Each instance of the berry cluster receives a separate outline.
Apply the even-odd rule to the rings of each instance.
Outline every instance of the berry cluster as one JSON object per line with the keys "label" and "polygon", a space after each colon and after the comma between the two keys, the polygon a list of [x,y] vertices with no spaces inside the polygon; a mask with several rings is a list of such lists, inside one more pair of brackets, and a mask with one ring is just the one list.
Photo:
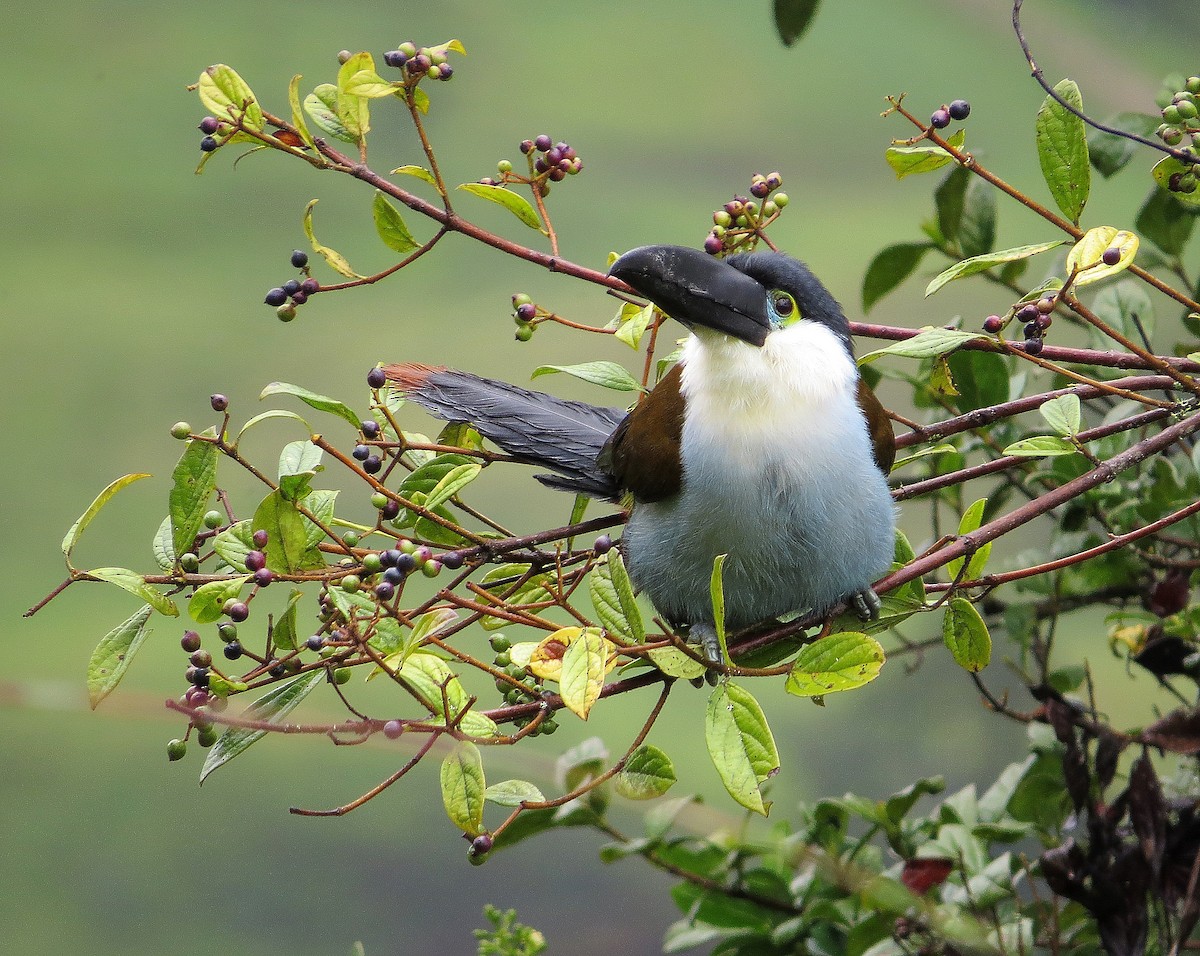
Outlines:
{"label": "berry cluster", "polygon": [[[1183,90],[1175,92],[1161,111],[1163,123],[1156,129],[1156,133],[1169,148],[1200,146],[1200,105],[1196,102],[1200,96],[1200,76],[1193,76],[1186,79]],[[1200,158],[1193,150],[1189,150],[1193,163],[1190,169],[1178,170],[1169,176],[1167,186],[1170,191],[1187,194],[1195,193],[1200,175]]]}
{"label": "berry cluster", "polygon": [[204,135],[199,144],[201,151],[206,153],[215,151],[224,141],[217,136],[228,137],[232,131],[230,127],[213,116],[205,116],[197,127]]}
{"label": "berry cluster", "polygon": [[290,257],[291,265],[302,272],[302,278],[289,280],[281,286],[270,289],[264,299],[265,304],[276,308],[276,314],[281,321],[290,322],[296,317],[297,307],[305,304],[310,296],[321,290],[320,283],[309,274],[308,264],[309,260],[308,254],[301,250],[294,250]]}
{"label": "berry cluster", "polygon": [[418,47],[411,41],[406,41],[393,50],[383,53],[383,61],[387,66],[401,70],[407,82],[416,82],[425,77],[437,80],[448,81],[454,74],[454,69],[448,62],[446,51],[442,48]]}
{"label": "berry cluster", "polygon": [[568,175],[578,174],[583,169],[583,163],[573,147],[565,142],[554,143],[548,134],[540,134],[533,140],[524,140],[519,145],[521,152],[529,157],[532,171],[537,177],[546,178],[553,182],[560,182]]}
{"label": "berry cluster", "polygon": [[932,113],[929,124],[934,128],[939,130],[944,129],[950,125],[951,121],[963,121],[970,115],[971,107],[968,101],[961,99],[957,99],[946,105],[941,106]]}
{"label": "berry cluster", "polygon": [[712,213],[713,226],[703,244],[704,251],[716,256],[736,251],[740,248],[753,248],[761,234],[761,230],[774,221],[789,202],[788,194],[778,191],[782,184],[782,178],[779,172],[772,172],[766,175],[756,174],[751,178],[750,193],[752,198],[736,195],[720,209]]}
{"label": "berry cluster", "polygon": [[1057,298],[1053,294],[1040,296],[1037,300],[1018,303],[1013,306],[1008,319],[994,314],[986,317],[983,323],[983,330],[990,334],[998,334],[1011,321],[1016,321],[1022,324],[1025,343],[1024,348],[1027,354],[1036,355],[1042,351],[1045,335],[1053,323],[1053,313],[1057,305]]}
{"label": "berry cluster", "polygon": [[516,326],[515,338],[519,341],[526,342],[531,339],[539,316],[543,314],[528,294],[522,293],[512,295],[513,315]]}
{"label": "berry cluster", "polygon": [[[506,705],[512,706],[539,700],[541,695],[541,685],[540,678],[533,678],[522,665],[514,663],[510,654],[511,644],[510,639],[499,633],[490,638],[490,646],[494,653],[493,662],[494,669],[503,673],[511,680],[500,677],[495,678],[495,685]],[[541,734],[552,734],[558,730],[558,724],[552,716],[546,716],[535,729],[530,731],[530,736]],[[524,728],[533,718],[518,718],[514,723],[518,729]]]}

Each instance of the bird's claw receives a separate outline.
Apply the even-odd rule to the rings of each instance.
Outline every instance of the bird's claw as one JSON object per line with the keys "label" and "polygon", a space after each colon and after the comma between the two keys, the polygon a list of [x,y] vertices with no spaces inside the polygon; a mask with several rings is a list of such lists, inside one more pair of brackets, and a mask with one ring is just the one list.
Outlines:
{"label": "bird's claw", "polygon": [[719,639],[714,626],[706,623],[696,623],[691,626],[688,633],[688,643],[698,644],[702,650],[705,660],[714,664],[722,664],[722,653]]}
{"label": "bird's claw", "polygon": [[882,605],[881,600],[872,588],[868,587],[850,596],[849,603],[859,618],[864,621],[874,620],[878,618]]}

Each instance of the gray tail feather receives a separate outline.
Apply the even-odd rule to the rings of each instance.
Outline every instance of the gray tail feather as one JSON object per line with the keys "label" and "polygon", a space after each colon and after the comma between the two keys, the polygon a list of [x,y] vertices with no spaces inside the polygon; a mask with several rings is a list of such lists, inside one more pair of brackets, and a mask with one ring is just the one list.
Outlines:
{"label": "gray tail feather", "polygon": [[469,423],[484,436],[521,462],[553,469],[554,474],[535,476],[546,486],[600,498],[616,499],[621,493],[612,476],[597,464],[601,449],[627,412],[623,409],[601,407],[560,399],[497,380],[487,379],[456,370],[407,363],[383,367],[389,381],[416,404],[445,421]]}

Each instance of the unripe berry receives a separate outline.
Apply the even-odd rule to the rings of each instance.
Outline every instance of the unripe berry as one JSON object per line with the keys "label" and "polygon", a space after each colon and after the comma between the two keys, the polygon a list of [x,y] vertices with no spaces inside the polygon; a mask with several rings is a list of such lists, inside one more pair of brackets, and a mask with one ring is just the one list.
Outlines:
{"label": "unripe berry", "polygon": [[764,179],[756,182],[752,183],[750,190],[751,194],[756,197],[761,199],[766,197],[769,194],[770,190]]}
{"label": "unripe berry", "polygon": [[276,314],[279,320],[283,322],[291,322],[296,316],[296,306],[289,302],[278,307]]}
{"label": "unripe berry", "polygon": [[187,746],[185,741],[181,739],[176,738],[169,741],[167,745],[167,753],[169,761],[176,761],[183,758],[186,753]]}
{"label": "unripe berry", "polygon": [[179,563],[182,570],[187,573],[194,573],[198,570],[200,565],[198,556],[193,552],[185,552],[179,556]]}
{"label": "unripe berry", "polygon": [[397,50],[406,57],[410,58],[416,55],[417,51],[416,45],[411,41],[405,41],[398,45]]}
{"label": "unripe berry", "polygon": [[1035,304],[1038,311],[1043,314],[1048,314],[1054,311],[1056,302],[1052,296],[1044,296],[1038,300]]}
{"label": "unripe berry", "polygon": [[183,440],[188,438],[191,433],[192,429],[189,423],[180,421],[176,423],[171,427],[170,432],[171,436],[178,440]]}
{"label": "unripe berry", "polygon": [[773,198],[773,200],[778,207],[782,209],[784,207],[788,205],[789,197],[786,193],[776,193]]}
{"label": "unripe berry", "polygon": [[192,665],[197,667],[206,668],[210,666],[212,662],[212,655],[206,650],[202,649],[198,649],[191,654],[189,659]]}
{"label": "unripe berry", "polygon": [[336,54],[336,58],[339,64],[344,64],[353,56],[349,50],[343,49]]}
{"label": "unripe berry", "polygon": [[201,638],[198,632],[191,630],[187,630],[183,635],[181,639],[181,646],[183,650],[189,653],[197,651],[201,646]]}
{"label": "unripe berry", "polygon": [[779,188],[782,184],[782,175],[778,172],[770,172],[766,178],[766,182],[769,189],[773,191]]}
{"label": "unripe berry", "polygon": [[440,561],[434,559],[426,561],[421,567],[421,571],[426,577],[433,578],[437,576],[440,572],[442,567]]}
{"label": "unripe berry", "polygon": [[497,171],[502,175],[504,175],[512,172],[512,165],[511,161],[506,160],[502,160],[497,163]]}
{"label": "unripe berry", "polygon": [[236,625],[226,622],[218,624],[218,635],[223,641],[227,643],[235,641],[238,633]]}
{"label": "unripe berry", "polygon": [[522,342],[527,342],[531,340],[534,331],[531,325],[526,324],[518,327],[515,332],[515,340]]}
{"label": "unripe berry", "polygon": [[341,685],[346,683],[352,678],[352,670],[348,667],[342,667],[333,669],[332,676],[335,683]]}

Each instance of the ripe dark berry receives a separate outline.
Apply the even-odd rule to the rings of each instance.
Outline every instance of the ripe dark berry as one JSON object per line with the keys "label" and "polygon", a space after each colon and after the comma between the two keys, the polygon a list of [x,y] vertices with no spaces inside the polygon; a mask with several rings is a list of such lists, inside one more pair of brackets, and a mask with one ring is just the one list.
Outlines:
{"label": "ripe dark berry", "polygon": [[942,108],[934,111],[930,119],[930,125],[936,129],[944,129],[951,123],[951,116],[947,109]]}
{"label": "ripe dark berry", "polygon": [[305,645],[308,649],[315,652],[320,651],[324,645],[324,637],[320,635],[313,635],[306,639]]}
{"label": "ripe dark berry", "polygon": [[420,53],[412,58],[406,65],[408,71],[411,75],[418,76],[424,75],[429,70],[432,65],[432,59],[426,54]]}
{"label": "ripe dark berry", "polygon": [[1027,354],[1034,355],[1040,354],[1043,348],[1043,340],[1039,338],[1035,338],[1025,342],[1025,350]]}
{"label": "ripe dark berry", "polygon": [[492,836],[485,833],[475,837],[471,843],[469,854],[474,857],[481,857],[486,855],[492,850],[494,843]]}
{"label": "ripe dark berry", "polygon": [[601,555],[610,551],[613,546],[613,542],[610,535],[604,534],[597,537],[594,543],[593,548],[596,554]]}
{"label": "ripe dark berry", "polygon": [[300,281],[296,279],[289,279],[282,287],[283,291],[289,296],[293,296],[300,291]]}
{"label": "ripe dark berry", "polygon": [[413,571],[417,566],[417,562],[412,554],[402,552],[396,562],[395,569],[402,573],[407,573]]}
{"label": "ripe dark berry", "polygon": [[201,638],[199,633],[193,630],[188,630],[183,635],[181,639],[181,646],[184,651],[190,653],[197,651],[201,646]]}
{"label": "ripe dark berry", "polygon": [[269,586],[274,580],[274,572],[269,569],[264,567],[254,572],[252,580],[259,588]]}
{"label": "ripe dark berry", "polygon": [[1020,308],[1016,314],[1016,318],[1023,323],[1033,322],[1040,313],[1037,306],[1031,303],[1027,303]]}
{"label": "ripe dark berry", "polygon": [[439,72],[437,78],[442,81],[447,81],[451,79],[454,74],[454,68],[448,63],[443,63],[438,68]]}
{"label": "ripe dark berry", "polygon": [[390,520],[398,516],[400,512],[400,506],[398,502],[390,498],[380,510],[381,517],[385,520]]}
{"label": "ripe dark berry", "polygon": [[269,290],[264,299],[265,303],[270,306],[277,307],[283,305],[287,300],[288,294],[283,288],[277,287]]}
{"label": "ripe dark berry", "polygon": [[561,182],[565,177],[567,172],[556,166],[549,170],[549,179],[553,182]]}
{"label": "ripe dark berry", "polygon": [[751,194],[757,198],[763,199],[770,193],[770,189],[765,180],[760,180],[753,183],[750,188]]}
{"label": "ripe dark berry", "polygon": [[374,592],[377,599],[381,601],[389,601],[395,596],[395,585],[385,580],[375,586]]}
{"label": "ripe dark berry", "polygon": [[203,134],[210,135],[216,133],[219,128],[220,124],[219,120],[212,116],[205,116],[199,124],[198,128]]}
{"label": "ripe dark berry", "polygon": [[961,121],[966,119],[970,113],[971,109],[969,102],[962,99],[956,99],[949,104],[947,112],[951,118],[957,121]]}
{"label": "ripe dark berry", "polygon": [[1023,333],[1026,340],[1031,340],[1040,336],[1040,329],[1038,324],[1035,320],[1025,325],[1023,329]]}
{"label": "ripe dark berry", "polygon": [[400,50],[387,51],[383,55],[383,59],[386,65],[393,68],[402,68],[409,58]]}
{"label": "ripe dark berry", "polygon": [[383,573],[383,577],[385,581],[394,585],[398,585],[404,580],[405,574],[399,567],[394,566],[386,568]]}
{"label": "ripe dark berry", "polygon": [[218,141],[212,136],[205,136],[200,143],[200,149],[204,152],[211,152],[216,150],[219,145]]}
{"label": "ripe dark berry", "polygon": [[302,281],[300,291],[308,297],[320,291],[320,284],[318,280],[312,277],[308,277]]}
{"label": "ripe dark berry", "polygon": [[523,321],[527,322],[536,317],[537,309],[533,303],[523,303],[516,308],[516,316]]}
{"label": "ripe dark berry", "polygon": [[276,678],[283,677],[287,672],[287,666],[283,662],[275,661],[268,671],[271,676]]}
{"label": "ripe dark berry", "polygon": [[185,672],[185,679],[190,683],[197,687],[207,687],[209,680],[209,670],[205,667],[190,666]]}
{"label": "ripe dark berry", "polygon": [[266,566],[266,557],[263,551],[257,550],[251,550],[245,555],[244,563],[248,571],[254,572]]}
{"label": "ripe dark berry", "polygon": [[1112,246],[1106,249],[1103,253],[1101,259],[1104,264],[1110,266],[1116,265],[1120,261],[1121,255],[1121,251],[1119,247]]}
{"label": "ripe dark berry", "polygon": [[552,145],[552,139],[546,134],[540,134],[534,141],[534,145],[537,150],[544,152],[550,149]]}
{"label": "ripe dark berry", "polygon": [[377,474],[382,468],[382,459],[376,455],[371,455],[363,461],[362,466],[364,471],[369,474]]}
{"label": "ripe dark berry", "polygon": [[776,172],[771,172],[766,177],[766,183],[768,187],[772,191],[779,188],[782,184],[782,178],[780,173]]}
{"label": "ripe dark berry", "polygon": [[249,615],[249,610],[246,603],[238,601],[233,603],[229,608],[227,613],[232,622],[239,623],[245,621]]}
{"label": "ripe dark berry", "polygon": [[225,411],[228,407],[228,399],[224,394],[217,393],[210,396],[210,404],[214,411],[221,412]]}
{"label": "ripe dark berry", "polygon": [[265,548],[269,540],[269,533],[264,529],[258,529],[253,532],[252,541],[255,547],[259,549]]}
{"label": "ripe dark berry", "polygon": [[233,640],[225,645],[223,652],[224,656],[229,660],[233,661],[239,659],[243,654],[243,648],[239,641]]}
{"label": "ripe dark berry", "polygon": [[997,315],[988,315],[983,322],[983,327],[984,331],[990,334],[996,334],[1000,332],[1003,327],[1003,320]]}
{"label": "ripe dark berry", "polygon": [[308,296],[303,290],[299,290],[291,296],[291,301],[294,306],[299,306],[304,305],[307,301]]}
{"label": "ripe dark berry", "polygon": [[371,388],[376,389],[383,387],[386,383],[387,379],[386,374],[381,367],[376,366],[370,370],[367,376],[367,383]]}
{"label": "ripe dark berry", "polygon": [[399,720],[389,720],[383,726],[383,733],[389,739],[396,739],[400,737],[404,730],[404,724]]}
{"label": "ripe dark berry", "polygon": [[351,454],[353,458],[361,462],[366,460],[371,455],[371,450],[369,446],[361,444],[357,444],[352,450]]}
{"label": "ripe dark berry", "polygon": [[191,664],[197,667],[207,668],[212,664],[212,655],[206,650],[202,649],[198,649],[190,655],[190,660]]}
{"label": "ripe dark berry", "polygon": [[456,570],[462,567],[463,559],[461,553],[454,551],[444,553],[441,557],[441,561],[444,566],[452,570]]}
{"label": "ripe dark berry", "polygon": [[167,753],[169,761],[176,761],[183,758],[186,753],[187,746],[185,741],[181,739],[176,738],[169,741],[167,745]]}
{"label": "ripe dark berry", "polygon": [[526,154],[527,155],[535,149],[534,141],[526,139],[519,144],[519,148],[522,154]]}
{"label": "ripe dark berry", "polygon": [[385,568],[395,567],[400,556],[401,552],[395,549],[387,549],[380,552],[379,557],[381,565]]}
{"label": "ripe dark berry", "polygon": [[291,254],[290,259],[291,265],[298,269],[305,267],[309,262],[308,254],[302,250],[294,250]]}

